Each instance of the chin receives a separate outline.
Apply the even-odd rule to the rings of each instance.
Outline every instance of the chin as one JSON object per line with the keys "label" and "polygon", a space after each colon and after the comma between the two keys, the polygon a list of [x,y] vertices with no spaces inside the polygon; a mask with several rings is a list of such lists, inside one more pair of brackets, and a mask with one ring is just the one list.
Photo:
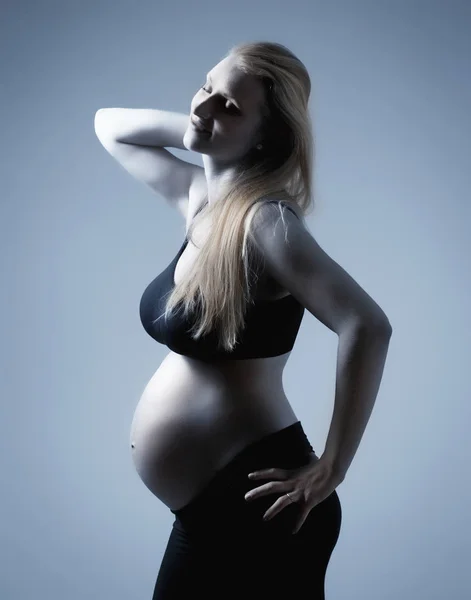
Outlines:
{"label": "chin", "polygon": [[185,132],[183,139],[183,143],[186,148],[190,150],[198,152],[201,148],[205,148],[208,140],[200,137],[191,129],[190,129]]}
{"label": "chin", "polygon": [[192,139],[191,132],[187,129],[183,137],[183,144],[188,150],[192,149],[190,148]]}

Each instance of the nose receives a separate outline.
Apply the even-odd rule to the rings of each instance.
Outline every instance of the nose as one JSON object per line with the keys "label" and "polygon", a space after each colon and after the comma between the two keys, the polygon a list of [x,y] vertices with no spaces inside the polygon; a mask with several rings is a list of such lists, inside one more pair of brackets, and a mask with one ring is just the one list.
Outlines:
{"label": "nose", "polygon": [[206,98],[200,101],[198,105],[194,107],[193,113],[205,128],[212,130],[212,126],[214,118],[213,115],[213,110],[211,106],[210,98]]}

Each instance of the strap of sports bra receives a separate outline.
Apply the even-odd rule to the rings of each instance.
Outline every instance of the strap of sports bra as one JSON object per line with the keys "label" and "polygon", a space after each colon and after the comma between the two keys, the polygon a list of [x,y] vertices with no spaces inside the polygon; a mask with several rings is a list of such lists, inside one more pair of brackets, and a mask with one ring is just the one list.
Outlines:
{"label": "strap of sports bra", "polygon": [[299,219],[298,215],[296,213],[292,208],[282,201],[274,200],[270,200],[266,202],[269,203],[273,203],[280,204],[284,207],[290,211]]}
{"label": "strap of sports bra", "polygon": [[[284,207],[290,211],[299,219],[299,218],[296,212],[288,205],[282,201],[276,200],[268,200],[267,203],[273,203],[280,204]],[[193,217],[194,218],[204,207],[208,203],[203,203],[198,209],[195,213]]]}

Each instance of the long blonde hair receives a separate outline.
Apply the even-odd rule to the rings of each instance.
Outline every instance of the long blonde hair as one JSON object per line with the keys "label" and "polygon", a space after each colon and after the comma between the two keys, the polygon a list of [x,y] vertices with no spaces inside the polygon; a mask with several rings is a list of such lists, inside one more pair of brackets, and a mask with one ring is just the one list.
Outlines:
{"label": "long blonde hair", "polygon": [[209,219],[213,226],[211,234],[200,250],[190,275],[173,287],[167,299],[163,316],[166,320],[180,302],[185,316],[192,312],[195,319],[189,332],[195,340],[217,328],[219,348],[230,352],[234,347],[243,324],[247,305],[252,302],[250,274],[258,274],[253,268],[257,258],[249,239],[252,220],[265,200],[282,199],[287,205],[296,204],[304,217],[313,209],[312,192],[313,184],[312,177],[314,150],[312,127],[308,106],[311,87],[310,77],[303,63],[283,45],[270,42],[247,42],[232,47],[226,56],[236,56],[238,69],[261,79],[266,91],[266,101],[263,107],[262,139],[263,149],[250,151],[237,167],[236,175],[222,189],[220,200],[205,205],[192,221],[187,235],[190,239],[194,228],[202,219]]}

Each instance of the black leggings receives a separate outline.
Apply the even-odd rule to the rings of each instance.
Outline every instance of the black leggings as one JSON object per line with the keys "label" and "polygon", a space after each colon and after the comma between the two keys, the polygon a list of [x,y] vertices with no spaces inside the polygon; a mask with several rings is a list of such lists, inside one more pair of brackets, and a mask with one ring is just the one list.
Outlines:
{"label": "black leggings", "polygon": [[202,597],[206,600],[297,599],[324,600],[324,579],[329,559],[339,536],[342,516],[340,501],[336,491],[312,509],[300,530],[294,535],[290,534],[297,521],[299,505],[294,503],[288,505],[270,520],[263,522],[262,516],[281,494],[275,493],[247,502],[243,496],[248,490],[262,485],[270,480],[248,480],[248,472],[273,467],[291,469],[307,464],[313,450],[299,421],[249,445],[235,456],[225,467],[218,471],[206,487],[191,502],[181,509],[173,511],[175,518],[154,589],[153,600],[188,600],[195,597]]}

